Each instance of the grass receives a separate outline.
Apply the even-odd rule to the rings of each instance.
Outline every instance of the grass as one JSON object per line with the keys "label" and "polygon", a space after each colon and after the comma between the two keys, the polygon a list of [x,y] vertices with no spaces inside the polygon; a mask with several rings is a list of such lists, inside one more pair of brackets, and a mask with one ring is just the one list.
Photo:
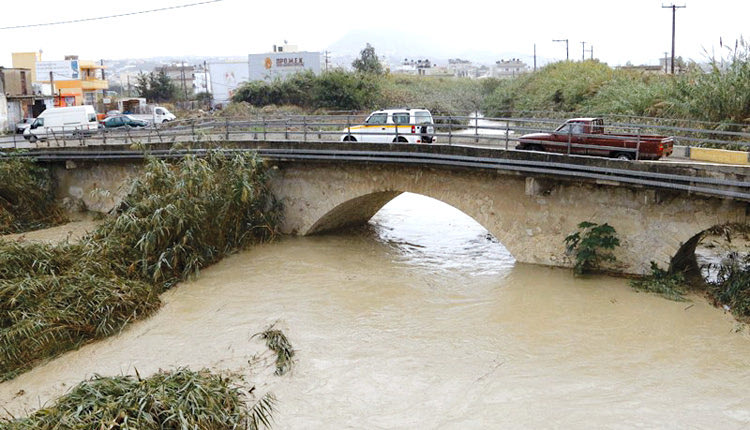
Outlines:
{"label": "grass", "polygon": [[21,244],[0,241],[0,380],[9,379],[39,362],[93,340],[116,334],[128,323],[153,313],[160,305],[159,294],[178,282],[198,273],[200,269],[219,260],[224,256],[252,244],[273,239],[281,211],[265,185],[268,170],[254,154],[223,155],[213,151],[206,158],[187,157],[173,164],[154,159],[149,159],[143,173],[133,182],[130,192],[118,209],[118,215],[107,219],[93,232],[76,244]]}
{"label": "grass", "polygon": [[102,429],[137,429],[141,430],[158,429],[257,429],[270,426],[275,402],[273,395],[267,394],[249,406],[251,388],[242,385],[237,375],[222,376],[206,370],[196,371],[179,369],[169,372],[160,372],[146,379],[131,376],[105,377],[98,376],[78,384],[67,394],[56,401],[54,405],[40,410],[28,417],[9,420],[0,423],[0,430]]}

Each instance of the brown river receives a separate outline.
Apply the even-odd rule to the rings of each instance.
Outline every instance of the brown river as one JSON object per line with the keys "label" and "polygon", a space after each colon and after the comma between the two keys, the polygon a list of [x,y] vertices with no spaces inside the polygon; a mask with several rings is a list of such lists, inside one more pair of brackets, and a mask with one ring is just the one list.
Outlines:
{"label": "brown river", "polygon": [[[119,335],[66,354],[0,386],[0,411],[19,415],[49,403],[78,382],[93,375],[147,374],[180,366],[239,371],[261,392],[272,391],[278,399],[274,429],[655,429],[750,429],[750,336],[747,328],[699,296],[684,304],[633,291],[624,279],[600,276],[575,278],[571,271],[516,263],[503,246],[471,219],[447,205],[419,196],[403,195],[382,209],[366,227],[333,235],[284,239],[231,256],[163,295],[164,307],[153,317],[131,325]],[[274,322],[284,331],[297,351],[296,368],[284,377],[272,376],[269,354],[260,340],[251,337]],[[79,233],[94,224],[84,221],[26,235],[26,239],[55,240]]]}

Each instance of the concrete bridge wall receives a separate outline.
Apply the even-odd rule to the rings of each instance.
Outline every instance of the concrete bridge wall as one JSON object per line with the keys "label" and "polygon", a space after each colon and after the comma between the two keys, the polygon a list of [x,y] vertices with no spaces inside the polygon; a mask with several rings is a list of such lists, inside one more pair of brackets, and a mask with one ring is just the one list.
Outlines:
{"label": "concrete bridge wall", "polygon": [[[308,163],[279,164],[270,186],[285,208],[285,220],[282,229],[285,233],[304,235],[319,233],[365,222],[389,201],[404,191],[432,197],[458,208],[489,230],[520,262],[569,267],[574,263],[565,252],[564,239],[582,221],[611,224],[617,231],[622,245],[615,252],[619,263],[611,269],[632,273],[646,273],[652,260],[666,268],[684,244],[695,246],[694,236],[713,226],[728,223],[750,223],[747,203],[675,192],[621,186],[617,184],[569,182],[552,178],[532,178],[508,172],[504,173],[476,170],[408,165],[404,166],[340,163]],[[111,210],[127,192],[127,179],[139,174],[140,168],[132,162],[69,163],[53,169],[58,182],[58,197],[82,201],[89,210],[104,212]]]}
{"label": "concrete bridge wall", "polygon": [[297,165],[280,169],[272,184],[275,194],[284,202],[286,214],[283,230],[289,233],[307,235],[365,222],[390,200],[402,192],[410,192],[432,197],[458,208],[489,230],[511,253],[520,262],[569,267],[574,263],[565,252],[564,237],[577,230],[577,224],[583,221],[611,224],[617,231],[621,244],[615,253],[619,263],[612,269],[629,273],[647,273],[652,260],[667,268],[680,248],[696,235],[715,225],[732,222],[749,223],[747,203],[649,189],[624,187],[611,184],[568,182],[483,171],[455,170],[414,166],[360,165]]}

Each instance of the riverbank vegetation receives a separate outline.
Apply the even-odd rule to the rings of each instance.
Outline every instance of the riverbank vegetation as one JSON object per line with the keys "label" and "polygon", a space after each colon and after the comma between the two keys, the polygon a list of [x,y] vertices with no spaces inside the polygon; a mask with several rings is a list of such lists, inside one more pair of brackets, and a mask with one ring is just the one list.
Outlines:
{"label": "riverbank vegetation", "polygon": [[256,107],[295,105],[310,111],[322,110],[353,111],[399,106],[423,107],[431,110],[434,115],[467,115],[479,109],[483,98],[494,88],[495,80],[489,82],[467,79],[441,78],[428,78],[404,75],[383,75],[368,73],[352,73],[337,69],[316,75],[311,72],[297,74],[285,80],[278,79],[270,82],[256,81],[244,84],[238,88],[232,99],[235,103],[247,103]]}
{"label": "riverbank vegetation", "polygon": [[0,242],[0,380],[11,378],[42,360],[52,357],[92,340],[107,337],[120,331],[128,322],[142,318],[158,309],[160,293],[230,253],[254,243],[270,240],[275,234],[280,212],[265,184],[268,172],[260,159],[252,154],[236,154],[230,157],[212,151],[206,158],[187,157],[174,164],[154,159],[148,161],[144,171],[133,183],[116,216],[105,219],[99,227],[76,244],[35,244]]}
{"label": "riverbank vegetation", "polygon": [[621,115],[670,119],[676,124],[710,129],[734,131],[746,131],[750,123],[750,46],[744,41],[725,58],[713,59],[707,72],[692,63],[685,72],[675,76],[647,73],[626,68],[614,69],[597,61],[571,62],[560,62],[547,65],[535,73],[524,74],[514,79],[501,81],[491,95],[483,99],[482,110],[487,116],[553,116],[555,112],[567,117],[571,114],[597,116]]}
{"label": "riverbank vegetation", "polygon": [[688,65],[683,73],[674,76],[640,71],[633,68],[614,68],[594,60],[580,62],[566,61],[549,64],[532,73],[522,74],[511,79],[479,79],[407,75],[361,71],[350,72],[339,69],[324,72],[317,76],[310,72],[298,74],[287,79],[268,82],[257,81],[242,85],[234,94],[233,103],[249,103],[256,107],[293,105],[309,112],[321,111],[357,111],[399,106],[422,107],[432,110],[434,116],[451,115],[467,115],[478,110],[488,117],[522,117],[531,116],[559,118],[574,116],[634,116],[639,123],[659,119],[661,124],[724,131],[747,131],[750,126],[750,47],[744,40],[725,57],[712,59],[706,72],[694,63]]}
{"label": "riverbank vegetation", "polygon": [[687,283],[684,275],[680,272],[672,272],[660,268],[656,263],[652,261],[650,274],[640,278],[631,280],[629,286],[638,291],[653,293],[673,301],[686,301]]}
{"label": "riverbank vegetation", "polygon": [[0,423],[1,430],[99,429],[213,429],[217,430],[244,429],[255,430],[263,427],[270,427],[275,399],[270,393],[265,395],[250,405],[253,387],[246,387],[238,376],[215,374],[208,370],[196,371],[179,369],[169,372],[160,372],[144,380],[138,376],[102,377],[98,376],[80,383],[49,407],[39,410],[30,416]]}
{"label": "riverbank vegetation", "polygon": [[702,267],[702,275],[706,278],[705,287],[710,298],[716,306],[720,306],[729,311],[739,319],[745,322],[750,322],[750,225],[733,223],[713,227],[706,232],[701,242],[705,263]]}
{"label": "riverbank vegetation", "polygon": [[63,211],[54,201],[52,176],[49,170],[38,166],[28,159],[12,158],[0,161],[0,234],[16,233],[58,225],[67,221]]}

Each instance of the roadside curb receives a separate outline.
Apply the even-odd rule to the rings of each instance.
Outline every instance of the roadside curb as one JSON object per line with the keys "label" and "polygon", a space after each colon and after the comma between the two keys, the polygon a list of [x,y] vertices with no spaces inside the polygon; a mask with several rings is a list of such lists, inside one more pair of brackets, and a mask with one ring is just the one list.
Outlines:
{"label": "roadside curb", "polygon": [[729,164],[750,165],[750,152],[725,150],[721,149],[693,147],[687,147],[686,154],[687,157],[693,160]]}

